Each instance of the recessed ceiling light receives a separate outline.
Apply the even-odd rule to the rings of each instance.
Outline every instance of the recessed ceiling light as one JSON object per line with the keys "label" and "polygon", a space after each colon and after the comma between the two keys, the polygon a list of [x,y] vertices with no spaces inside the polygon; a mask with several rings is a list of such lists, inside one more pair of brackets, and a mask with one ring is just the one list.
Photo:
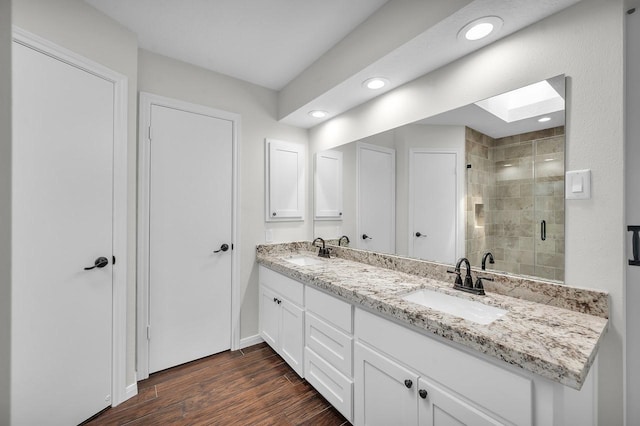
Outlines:
{"label": "recessed ceiling light", "polygon": [[329,114],[325,111],[319,110],[314,110],[309,112],[309,115],[315,118],[324,118]]}
{"label": "recessed ceiling light", "polygon": [[538,122],[542,123],[550,121],[552,119],[549,117],[543,117],[539,119],[538,118]]}
{"label": "recessed ceiling light", "polygon": [[375,78],[370,78],[364,81],[363,84],[364,87],[374,90],[379,89],[389,84],[389,80],[385,78],[379,77],[373,77]]}
{"label": "recessed ceiling light", "polygon": [[488,16],[486,17],[480,18],[473,21],[464,26],[458,33],[458,38],[463,40],[474,41],[482,39],[488,36],[492,33],[500,29],[504,21],[500,17],[494,16]]}

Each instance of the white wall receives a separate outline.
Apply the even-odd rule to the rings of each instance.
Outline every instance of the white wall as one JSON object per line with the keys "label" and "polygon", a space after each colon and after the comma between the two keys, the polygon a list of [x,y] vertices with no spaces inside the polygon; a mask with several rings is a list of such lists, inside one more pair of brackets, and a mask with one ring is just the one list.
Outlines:
{"label": "white wall", "polygon": [[11,288],[11,0],[0,0],[0,425],[8,425],[10,420],[10,374]]}
{"label": "white wall", "polygon": [[338,141],[349,142],[483,99],[522,86],[563,73],[568,76],[567,99],[567,170],[591,169],[593,178],[592,199],[567,201],[566,206],[566,284],[575,286],[602,289],[610,292],[611,308],[610,327],[600,349],[599,390],[599,423],[608,425],[623,424],[622,348],[624,332],[623,301],[625,232],[623,219],[623,34],[623,9],[621,0],[583,0],[578,4],[493,44],[318,126],[310,130],[310,142],[314,152]]}
{"label": "white wall", "polygon": [[[311,221],[274,223],[265,224],[264,215],[265,204],[264,187],[264,138],[270,138],[307,144],[307,134],[305,130],[279,124],[276,120],[277,94],[273,91],[144,50],[139,50],[138,85],[139,90],[240,114],[241,124],[239,144],[239,232],[237,246],[239,250],[241,295],[242,299],[241,316],[241,338],[258,334],[258,293],[257,266],[255,262],[255,245],[265,242],[265,231],[268,227],[272,230],[274,241],[306,240],[311,234]],[[309,194],[307,190],[307,218],[312,217],[308,202]]]}
{"label": "white wall", "polygon": [[13,0],[13,24],[107,67],[126,76],[128,80],[128,185],[127,248],[128,252],[127,293],[128,302],[127,311],[127,373],[126,384],[134,383],[135,361],[135,338],[136,220],[136,112],[137,36],[81,0]]}

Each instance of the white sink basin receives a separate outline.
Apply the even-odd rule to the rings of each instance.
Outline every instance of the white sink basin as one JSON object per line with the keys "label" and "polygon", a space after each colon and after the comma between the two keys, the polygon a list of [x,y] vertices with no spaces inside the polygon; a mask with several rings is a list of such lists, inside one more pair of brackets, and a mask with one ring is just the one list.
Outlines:
{"label": "white sink basin", "polygon": [[422,289],[401,297],[405,300],[414,303],[477,323],[485,325],[490,323],[504,316],[507,312],[506,310],[487,305],[482,303],[452,296],[447,294],[426,289]]}
{"label": "white sink basin", "polygon": [[307,266],[316,265],[324,263],[324,261],[320,260],[321,259],[305,256],[294,256],[294,257],[283,259],[286,261],[295,265],[302,266]]}

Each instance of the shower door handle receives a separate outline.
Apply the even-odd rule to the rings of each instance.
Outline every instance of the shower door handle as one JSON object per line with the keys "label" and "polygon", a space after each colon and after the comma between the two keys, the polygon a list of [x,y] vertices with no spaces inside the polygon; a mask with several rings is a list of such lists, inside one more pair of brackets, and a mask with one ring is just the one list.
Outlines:
{"label": "shower door handle", "polygon": [[541,240],[544,241],[546,240],[546,222],[547,221],[543,220],[541,222]]}

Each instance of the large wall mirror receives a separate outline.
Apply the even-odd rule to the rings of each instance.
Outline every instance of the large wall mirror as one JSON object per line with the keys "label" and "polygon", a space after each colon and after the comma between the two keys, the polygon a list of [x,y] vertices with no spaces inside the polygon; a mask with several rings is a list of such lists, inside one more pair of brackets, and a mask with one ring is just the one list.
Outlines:
{"label": "large wall mirror", "polygon": [[460,257],[467,257],[474,266],[480,267],[484,261],[487,269],[560,281],[564,281],[565,76],[561,75],[351,143],[336,146],[327,152],[342,156],[342,209],[339,219],[315,219],[314,236],[330,238],[348,235],[352,247],[452,264]]}

